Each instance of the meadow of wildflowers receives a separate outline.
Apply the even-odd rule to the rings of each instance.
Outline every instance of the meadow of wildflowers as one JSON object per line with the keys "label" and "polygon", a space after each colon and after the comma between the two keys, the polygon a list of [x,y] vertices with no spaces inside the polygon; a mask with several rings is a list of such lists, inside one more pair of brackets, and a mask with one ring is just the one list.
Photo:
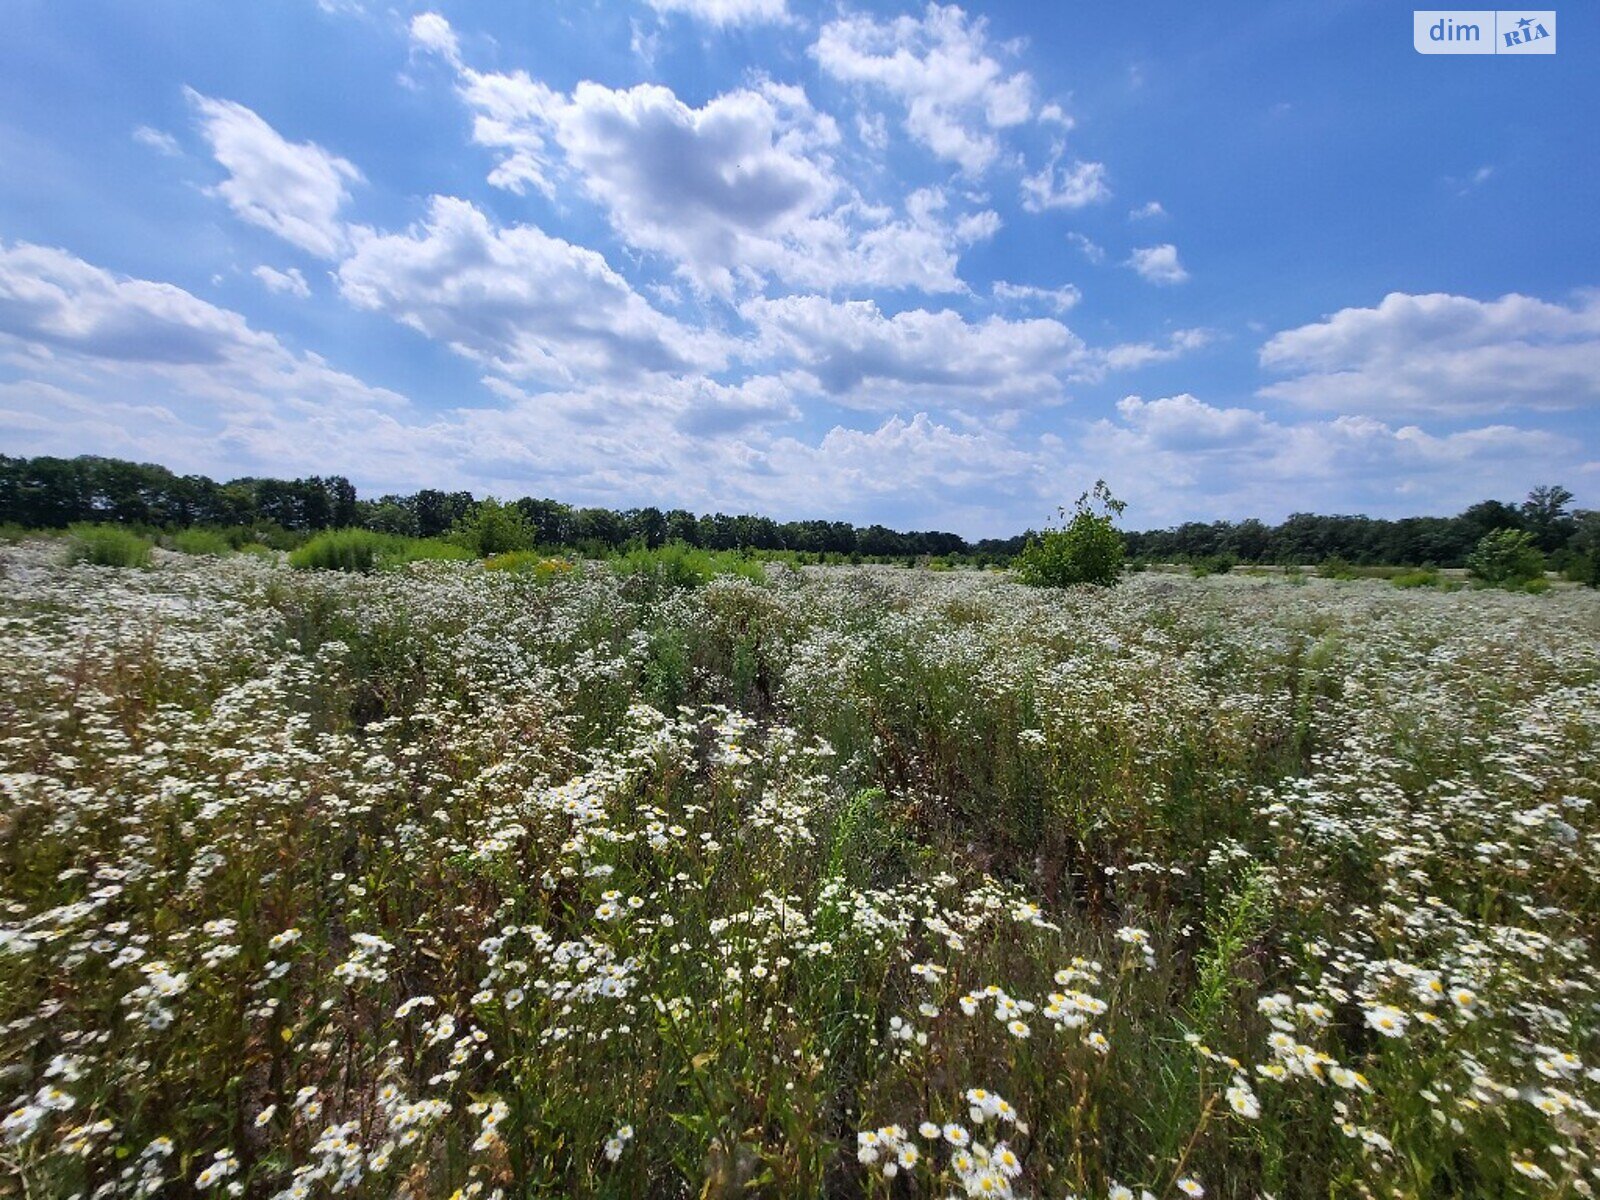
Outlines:
{"label": "meadow of wildflowers", "polygon": [[26,1197],[1019,1196],[1055,1198],[1589,1196],[1600,1182],[1600,854],[1600,604],[1593,593],[1403,592],[1380,582],[1136,576],[1114,591],[1036,591],[995,573],[825,567],[669,590],[595,566],[537,576],[436,561],[365,575],[294,571],[273,558],[155,556],[143,570],[70,563],[47,541],[0,551],[0,1191]]}

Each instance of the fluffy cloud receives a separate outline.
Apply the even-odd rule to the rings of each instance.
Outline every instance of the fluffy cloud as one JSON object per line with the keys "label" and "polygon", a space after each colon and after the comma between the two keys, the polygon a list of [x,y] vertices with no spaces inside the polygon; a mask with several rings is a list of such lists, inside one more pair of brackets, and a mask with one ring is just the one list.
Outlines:
{"label": "fluffy cloud", "polygon": [[1077,160],[1068,166],[1059,166],[1054,159],[1039,172],[1022,180],[1022,207],[1033,213],[1057,208],[1078,209],[1109,198],[1111,192],[1105,180],[1106,169],[1103,163]]}
{"label": "fluffy cloud", "polygon": [[959,7],[930,4],[920,19],[906,15],[883,23],[866,14],[850,14],[824,26],[812,51],[824,71],[838,80],[881,88],[905,106],[905,130],[939,158],[959,165],[963,171],[976,176],[988,168],[1001,153],[996,131],[1027,121],[1033,105],[1033,82],[1027,71],[1008,72],[991,53],[984,20],[970,20]]}
{"label": "fluffy cloud", "polygon": [[655,379],[647,389],[607,384],[533,394],[502,379],[487,376],[482,382],[491,393],[518,406],[532,406],[587,430],[630,427],[638,429],[665,423],[677,434],[710,438],[738,433],[761,426],[791,422],[800,416],[790,383],[778,377],[756,375],[726,385],[704,376]]}
{"label": "fluffy cloud", "polygon": [[648,0],[651,7],[661,14],[677,13],[684,14],[717,27],[779,22],[787,19],[786,0]]}
{"label": "fluffy cloud", "polygon": [[[490,402],[423,413],[401,396],[372,387],[173,285],[118,276],[59,249],[0,244],[0,434],[15,453],[114,453],[222,475],[349,472],[366,491],[451,485],[509,494],[543,491],[577,503],[682,505],[696,509],[881,520],[902,526],[952,528],[977,536],[1035,525],[1061,497],[1061,481],[1105,477],[1134,503],[1129,520],[1147,526],[1201,514],[1280,517],[1289,507],[1389,514],[1458,509],[1486,494],[1514,495],[1549,477],[1578,477],[1583,447],[1556,434],[1496,424],[1442,434],[1359,415],[1292,423],[1251,408],[1214,406],[1189,395],[1121,401],[1113,418],[1077,423],[1063,410],[1033,413],[1028,426],[986,416],[961,429],[916,401],[1009,403],[1018,384],[1053,390],[1061,374],[1094,367],[1113,353],[1087,350],[1057,321],[964,322],[952,314],[915,311],[887,317],[870,304],[837,304],[814,296],[745,304],[774,353],[803,368],[723,383],[699,374],[585,381],[542,393],[489,377]],[[367,264],[405,265],[397,278],[437,290],[412,299],[418,319],[448,335],[451,304],[469,295],[520,326],[525,298],[492,275],[462,278],[461,257],[537,281],[545,272],[589,269],[607,294],[607,270],[570,246],[524,230],[498,231],[458,200],[379,254],[370,243]],[[794,434],[798,393],[825,381],[857,405],[896,393],[907,399],[864,428],[841,424],[818,434]],[[505,349],[497,345],[468,351],[488,361]],[[568,332],[580,347],[597,334]]]}
{"label": "fluffy cloud", "polygon": [[1266,369],[1293,376],[1262,389],[1261,395],[1307,407],[1349,412],[1467,414],[1517,409],[1547,410],[1588,406],[1600,402],[1600,293],[1584,293],[1571,307],[1513,294],[1489,302],[1447,294],[1411,295],[1393,292],[1374,308],[1347,308],[1324,320],[1276,334],[1261,348],[1261,363]]}
{"label": "fluffy cloud", "polygon": [[439,55],[453,65],[459,66],[461,61],[459,41],[453,29],[445,18],[434,12],[426,12],[414,16],[409,27],[410,36],[414,44],[421,49]]}
{"label": "fluffy cloud", "polygon": [[1117,405],[1117,418],[1097,421],[1088,428],[1074,453],[1110,479],[1123,481],[1119,490],[1134,502],[1129,514],[1141,525],[1163,524],[1205,513],[1215,517],[1279,519],[1290,511],[1352,511],[1394,516],[1426,511],[1457,511],[1489,494],[1518,495],[1553,470],[1578,471],[1582,449],[1569,439],[1544,431],[1494,425],[1441,434],[1358,415],[1286,424],[1256,409],[1212,406],[1188,394],[1147,401],[1131,395]]}
{"label": "fluffy cloud", "polygon": [[301,271],[293,266],[283,272],[266,265],[260,265],[252,270],[252,275],[260,281],[270,292],[289,294],[302,299],[309,298],[311,293],[309,285]]}
{"label": "fluffy cloud", "polygon": [[[893,414],[869,429],[835,426],[816,439],[752,428],[709,438],[687,426],[672,401],[635,402],[604,392],[508,397],[505,408],[462,410],[452,415],[448,433],[440,432],[439,463],[456,463],[472,447],[473,476],[514,495],[531,477],[575,503],[680,505],[695,511],[759,512],[779,518],[875,519],[904,528],[947,528],[991,534],[1020,528],[1014,512],[1034,521],[1046,506],[1039,493],[1049,483],[1048,462],[1035,449],[1019,447],[993,431],[962,432],[917,411],[908,418]],[[594,413],[622,414],[596,421]]]}
{"label": "fluffy cloud", "polygon": [[206,97],[188,88],[187,93],[216,161],[230,174],[215,189],[239,217],[320,258],[336,258],[346,246],[346,232],[339,212],[349,197],[349,186],[363,178],[354,165],[313,143],[290,143],[252,110],[233,102]]}
{"label": "fluffy cloud", "polygon": [[173,285],[118,277],[62,250],[23,243],[0,245],[0,333],[39,348],[100,360],[182,366],[210,366],[275,351],[275,338],[251,330],[241,315],[214,306]]}
{"label": "fluffy cloud", "polygon": [[1054,288],[1046,288],[1030,285],[1021,285],[997,280],[992,286],[992,295],[999,302],[1021,304],[1040,304],[1058,313],[1066,313],[1082,299],[1082,293],[1076,286],[1069,284]]}
{"label": "fluffy cloud", "polygon": [[[696,288],[723,295],[776,278],[806,288],[860,286],[952,292],[965,290],[955,273],[961,249],[996,232],[999,218],[989,209],[946,215],[944,194],[932,189],[909,196],[904,213],[863,202],[843,183],[831,155],[841,138],[834,119],[815,110],[802,88],[765,82],[717,95],[696,109],[662,86],[645,84],[622,90],[584,81],[567,95],[522,72],[480,73],[454,59],[461,97],[474,113],[473,140],[498,154],[489,182],[517,193],[533,188],[553,197],[565,177],[606,212],[613,229],[630,247],[664,255]],[[455,45],[432,23],[417,44],[425,49]]]}
{"label": "fluffy cloud", "polygon": [[[0,249],[0,352],[27,377],[0,385],[0,432],[14,451],[26,453],[110,453],[220,474],[351,473],[366,491],[444,485],[517,494],[538,489],[578,503],[660,504],[805,516],[875,517],[903,524],[993,531],[1008,527],[1004,498],[1027,490],[1036,471],[1030,454],[991,432],[961,433],[924,415],[890,418],[867,430],[838,427],[813,440],[773,432],[798,417],[791,381],[766,374],[722,384],[702,375],[591,383],[535,394],[493,376],[484,383],[498,402],[423,414],[397,395],[369,387],[310,356],[295,356],[268,334],[174,286],[118,277],[60,251],[10,246]],[[478,251],[495,256],[494,232],[477,227]],[[440,277],[453,278],[449,254],[437,246]],[[424,245],[436,234],[416,230]]]}
{"label": "fluffy cloud", "polygon": [[[520,195],[530,186],[550,197],[556,193],[549,139],[566,101],[563,95],[520,70],[509,73],[482,73],[460,66],[458,59],[450,60],[459,67],[459,91],[474,113],[472,141],[498,153],[499,160],[487,179],[492,185]],[[435,40],[417,43],[425,48],[434,48]]]}
{"label": "fluffy cloud", "polygon": [[1180,284],[1188,280],[1189,274],[1179,261],[1177,248],[1173,244],[1167,243],[1135,249],[1126,264],[1131,267],[1146,281],[1161,286]]}
{"label": "fluffy cloud", "polygon": [[1201,451],[1222,447],[1259,444],[1273,427],[1263,413],[1243,408],[1216,408],[1187,394],[1146,401],[1137,396],[1127,396],[1117,404],[1117,410],[1127,431],[1139,439],[1142,445],[1152,450]]}
{"label": "fluffy cloud", "polygon": [[1214,337],[1211,332],[1203,328],[1179,329],[1172,333],[1164,344],[1148,342],[1123,343],[1112,346],[1099,352],[1099,359],[1105,369],[1110,371],[1134,369],[1152,363],[1172,360],[1210,344]]}
{"label": "fluffy cloud", "polygon": [[[172,284],[122,277],[58,249],[20,243],[0,246],[0,343],[8,369],[23,376],[14,383],[35,399],[50,387],[102,398],[101,422],[123,413],[127,437],[173,418],[172,411],[186,405],[212,422],[227,417],[243,428],[310,411],[333,408],[379,415],[406,406],[405,398],[334,369],[318,355],[294,353],[271,334],[255,329],[239,314],[211,304]],[[76,436],[77,419],[62,425],[65,434]]]}
{"label": "fluffy cloud", "polygon": [[397,320],[508,376],[560,383],[583,379],[637,378],[650,373],[716,369],[726,362],[725,340],[712,333],[693,330],[658,312],[595,252],[551,236],[531,224],[499,229],[466,200],[433,197],[427,219],[401,234],[362,233],[337,272],[341,293],[357,307],[385,312]]}
{"label": "fluffy cloud", "polygon": [[701,282],[724,289],[740,264],[769,269],[782,266],[789,247],[802,239],[841,186],[820,151],[839,139],[832,121],[814,112],[801,89],[766,85],[761,91],[742,89],[716,97],[699,109],[691,109],[666,88],[644,84],[623,92],[583,82],[567,102],[552,110],[555,134],[586,192],[606,209],[617,232],[632,245],[666,254]]}
{"label": "fluffy cloud", "polygon": [[766,351],[798,365],[829,396],[856,407],[889,409],[936,400],[957,404],[1012,405],[1060,401],[1063,374],[1085,361],[1085,345],[1065,325],[1050,319],[1009,320],[994,316],[973,324],[954,311],[909,310],[887,317],[872,300],[837,302],[818,295],[749,300],[740,311],[758,327],[760,344]]}
{"label": "fluffy cloud", "polygon": [[[972,322],[953,310],[910,309],[887,316],[873,300],[835,301],[819,295],[747,300],[739,310],[757,329],[756,351],[774,361],[797,368],[809,388],[851,407],[873,410],[899,410],[930,405],[1010,410],[1063,403],[1069,383],[1100,380],[1109,374],[1179,357],[1209,343],[1211,334],[1201,329],[1178,330],[1162,344],[1142,342],[1091,348],[1064,324],[1052,318],[1010,319],[996,315]],[[1011,294],[1032,300],[1071,297],[1071,291],[1017,288]]]}

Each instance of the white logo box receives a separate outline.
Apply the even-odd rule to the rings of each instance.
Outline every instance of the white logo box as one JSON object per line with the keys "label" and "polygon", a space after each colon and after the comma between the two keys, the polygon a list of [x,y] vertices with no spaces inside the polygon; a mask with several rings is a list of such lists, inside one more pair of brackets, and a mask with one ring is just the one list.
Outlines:
{"label": "white logo box", "polygon": [[1556,10],[1414,10],[1414,47],[1419,54],[1556,54]]}

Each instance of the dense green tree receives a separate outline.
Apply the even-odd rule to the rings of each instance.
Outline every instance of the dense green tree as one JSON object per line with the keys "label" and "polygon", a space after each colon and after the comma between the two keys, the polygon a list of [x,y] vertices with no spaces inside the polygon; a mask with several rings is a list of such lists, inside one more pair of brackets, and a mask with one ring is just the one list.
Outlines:
{"label": "dense green tree", "polygon": [[1065,523],[1063,528],[1048,530],[1025,546],[1017,561],[1018,574],[1024,582],[1037,586],[1063,587],[1078,584],[1113,586],[1120,578],[1124,557],[1124,542],[1114,523],[1126,508],[1125,503],[1115,498],[1103,480],[1098,480],[1092,490],[1080,495],[1069,518],[1066,508],[1058,510]]}
{"label": "dense green tree", "polygon": [[1468,559],[1468,569],[1473,578],[1495,586],[1513,586],[1526,583],[1543,575],[1545,564],[1532,533],[1526,530],[1500,529],[1484,535]]}
{"label": "dense green tree", "polygon": [[473,510],[459,518],[450,532],[450,540],[470,550],[481,558],[533,548],[538,539],[536,532],[516,505],[503,503],[491,496],[478,503]]}
{"label": "dense green tree", "polygon": [[1593,587],[1600,587],[1600,511],[1580,510],[1573,515],[1574,532],[1569,545],[1573,554],[1568,567],[1569,577]]}
{"label": "dense green tree", "polygon": [[[469,492],[430,489],[363,502],[348,479],[340,475],[290,479],[244,478],[221,483],[199,475],[177,476],[162,466],[94,456],[29,458],[0,455],[0,521],[56,530],[81,520],[175,529],[197,526],[240,529],[276,544],[294,544],[305,532],[353,526],[411,536],[440,537],[477,512],[479,504]],[[1462,567],[1487,533],[1525,529],[1551,566],[1578,578],[1586,569],[1585,514],[1571,512],[1572,492],[1553,484],[1535,488],[1521,504],[1486,499],[1456,516],[1378,520],[1360,515],[1294,514],[1275,527],[1257,520],[1200,522],[1123,534],[1127,553],[1144,561],[1193,562],[1225,555],[1243,562],[1319,564],[1335,558],[1356,564]],[[777,522],[761,515],[716,513],[698,516],[686,510],[573,508],[554,500],[523,497],[512,506],[537,545],[619,547],[634,538],[652,547],[673,541],[706,548],[873,556],[906,560],[920,556],[967,555],[975,562],[1009,562],[1040,535],[1035,532],[971,542],[941,531],[897,531],[880,524],[859,528],[848,522],[816,520]]]}
{"label": "dense green tree", "polygon": [[620,513],[605,508],[589,507],[576,510],[573,523],[573,538],[578,544],[595,543],[612,548],[622,547],[629,539],[630,531],[626,522]]}
{"label": "dense green tree", "polygon": [[368,506],[359,515],[358,524],[372,531],[410,537],[419,536],[419,525],[415,511],[405,498],[387,494]]}
{"label": "dense green tree", "polygon": [[1533,537],[1540,550],[1549,553],[1561,548],[1574,532],[1575,523],[1567,507],[1574,497],[1572,492],[1559,485],[1545,485],[1534,488],[1520,507],[1523,526]]}
{"label": "dense green tree", "polygon": [[670,542],[679,542],[689,545],[698,545],[698,519],[694,514],[682,509],[673,509],[665,514],[666,526],[666,540]]}
{"label": "dense green tree", "polygon": [[668,533],[666,516],[660,509],[652,506],[628,511],[623,516],[632,538],[640,540],[650,549],[658,548],[668,540]]}

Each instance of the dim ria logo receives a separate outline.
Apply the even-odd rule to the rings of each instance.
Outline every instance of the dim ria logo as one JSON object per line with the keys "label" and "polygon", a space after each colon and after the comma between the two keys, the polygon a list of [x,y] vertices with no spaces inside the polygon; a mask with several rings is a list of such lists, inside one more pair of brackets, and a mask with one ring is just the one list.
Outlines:
{"label": "dim ria logo", "polygon": [[1414,12],[1414,47],[1421,54],[1554,54],[1556,50],[1556,12],[1551,10],[1418,10]]}

